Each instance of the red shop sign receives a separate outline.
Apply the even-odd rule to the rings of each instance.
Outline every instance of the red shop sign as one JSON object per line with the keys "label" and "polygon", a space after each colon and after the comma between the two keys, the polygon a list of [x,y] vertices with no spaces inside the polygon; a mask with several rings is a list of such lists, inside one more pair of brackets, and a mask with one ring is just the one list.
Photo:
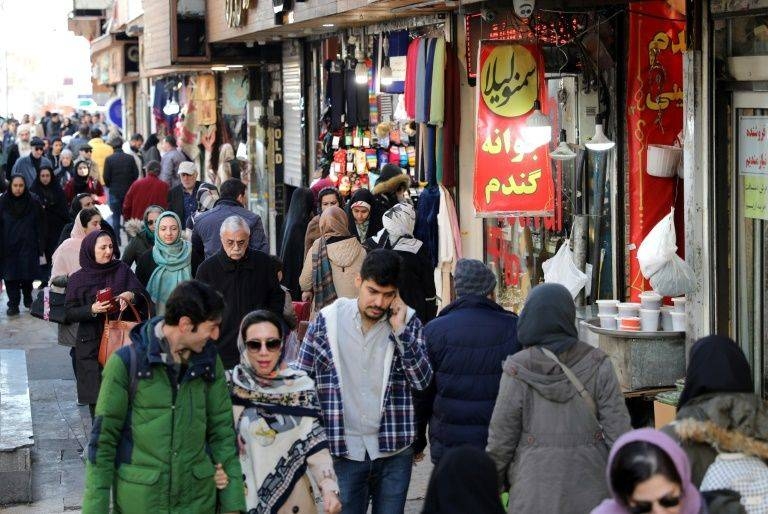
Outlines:
{"label": "red shop sign", "polygon": [[533,109],[534,100],[542,98],[542,110],[546,109],[547,96],[543,57],[537,46],[501,41],[480,41],[477,88],[477,116],[475,150],[475,168],[473,201],[477,214],[488,217],[513,216],[552,216],[554,208],[554,187],[547,145],[531,148],[522,137],[521,130]]}

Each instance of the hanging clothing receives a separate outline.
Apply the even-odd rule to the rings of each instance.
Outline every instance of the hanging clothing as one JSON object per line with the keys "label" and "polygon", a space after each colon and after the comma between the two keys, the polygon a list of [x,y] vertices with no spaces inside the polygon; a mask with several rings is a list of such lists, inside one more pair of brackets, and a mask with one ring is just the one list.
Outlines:
{"label": "hanging clothing", "polygon": [[343,71],[344,63],[340,60],[328,60],[325,64],[326,71],[328,72],[328,76],[326,84],[326,100],[329,110],[328,115],[330,119],[331,130],[335,131],[343,128],[343,119],[345,111],[344,92],[344,75]]}
{"label": "hanging clothing", "polygon": [[[179,217],[171,211],[167,211],[160,214],[155,223],[155,241],[152,251],[152,258],[157,266],[152,273],[147,284],[147,289],[153,302],[156,304],[157,314],[162,316],[165,312],[165,304],[169,296],[179,283],[192,279],[191,266],[191,244],[182,238],[182,226]],[[179,227],[178,236],[174,242],[169,244],[164,242],[159,234],[159,228],[161,221],[166,218],[173,218]]]}
{"label": "hanging clothing", "polygon": [[437,220],[440,202],[440,191],[438,186],[427,186],[419,196],[419,201],[417,207],[417,212],[416,223],[414,233],[415,237],[423,242],[427,248],[431,263],[433,268],[437,266],[438,250],[438,225]]}
{"label": "hanging clothing", "polygon": [[445,81],[446,77],[445,73],[446,69],[446,43],[445,38],[434,38],[434,52],[432,66],[427,72],[431,72],[430,89],[430,99],[428,121],[430,125],[442,126],[444,121]]}
{"label": "hanging clothing", "polygon": [[409,119],[414,119],[416,110],[416,89],[418,77],[419,39],[414,39],[409,44],[406,56],[406,74],[404,92],[404,102],[406,114]]}
{"label": "hanging clothing", "polygon": [[460,75],[460,64],[456,51],[451,44],[446,44],[446,60],[444,85],[445,89],[444,102],[444,121],[442,135],[442,176],[441,183],[447,187],[456,187],[457,162],[456,158],[460,140],[461,120],[461,103],[460,96],[461,90]]}

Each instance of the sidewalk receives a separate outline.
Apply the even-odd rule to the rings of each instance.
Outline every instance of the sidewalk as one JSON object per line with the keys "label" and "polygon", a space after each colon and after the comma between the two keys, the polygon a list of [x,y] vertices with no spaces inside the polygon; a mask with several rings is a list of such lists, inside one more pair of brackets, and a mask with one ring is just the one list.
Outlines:
{"label": "sidewalk", "polygon": [[[4,293],[0,298],[0,349],[22,349],[26,351],[33,426],[35,442],[32,452],[33,488],[34,504],[0,508],[2,514],[56,514],[65,512],[75,514],[80,512],[85,468],[80,456],[81,449],[86,446],[90,429],[90,419],[87,407],[76,407],[75,385],[68,348],[57,345],[56,325],[35,319],[22,307],[22,314],[8,319],[5,314],[6,297]],[[405,514],[420,514],[432,466],[428,457],[414,467],[405,510]]]}

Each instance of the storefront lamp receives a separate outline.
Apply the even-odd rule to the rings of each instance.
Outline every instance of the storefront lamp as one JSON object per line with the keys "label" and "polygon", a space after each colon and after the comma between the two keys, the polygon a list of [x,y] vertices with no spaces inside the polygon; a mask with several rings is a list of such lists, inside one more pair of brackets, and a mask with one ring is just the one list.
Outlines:
{"label": "storefront lamp", "polygon": [[541,104],[537,98],[534,103],[533,113],[528,118],[525,124],[522,128],[522,136],[531,148],[537,148],[550,142],[552,129],[550,119],[541,112]]}
{"label": "storefront lamp", "polygon": [[554,151],[550,152],[550,157],[555,160],[560,161],[565,161],[572,160],[576,158],[576,153],[571,149],[566,140],[567,136],[566,130],[561,130],[560,135],[560,141],[558,146]]}
{"label": "storefront lamp", "polygon": [[357,84],[368,84],[368,71],[367,67],[365,63],[365,57],[363,53],[360,49],[357,49],[355,53],[355,58],[357,62],[355,69],[355,80]]}
{"label": "storefront lamp", "polygon": [[590,140],[585,143],[586,148],[593,151],[600,152],[611,150],[616,144],[606,136],[603,129],[602,120],[599,116],[596,118],[595,135]]}
{"label": "storefront lamp", "polygon": [[380,79],[381,85],[388,86],[393,83],[393,76],[391,67],[385,63],[382,67],[380,71]]}
{"label": "storefront lamp", "polygon": [[178,114],[180,111],[180,107],[176,100],[171,97],[163,108],[163,113],[168,116],[172,116]]}

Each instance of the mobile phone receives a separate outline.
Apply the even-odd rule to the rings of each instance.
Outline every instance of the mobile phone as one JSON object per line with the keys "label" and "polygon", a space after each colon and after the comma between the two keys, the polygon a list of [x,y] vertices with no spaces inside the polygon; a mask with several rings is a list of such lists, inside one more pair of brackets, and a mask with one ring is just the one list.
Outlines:
{"label": "mobile phone", "polygon": [[98,291],[97,294],[96,298],[98,302],[112,301],[113,300],[111,288],[107,287],[109,288],[105,288]]}

